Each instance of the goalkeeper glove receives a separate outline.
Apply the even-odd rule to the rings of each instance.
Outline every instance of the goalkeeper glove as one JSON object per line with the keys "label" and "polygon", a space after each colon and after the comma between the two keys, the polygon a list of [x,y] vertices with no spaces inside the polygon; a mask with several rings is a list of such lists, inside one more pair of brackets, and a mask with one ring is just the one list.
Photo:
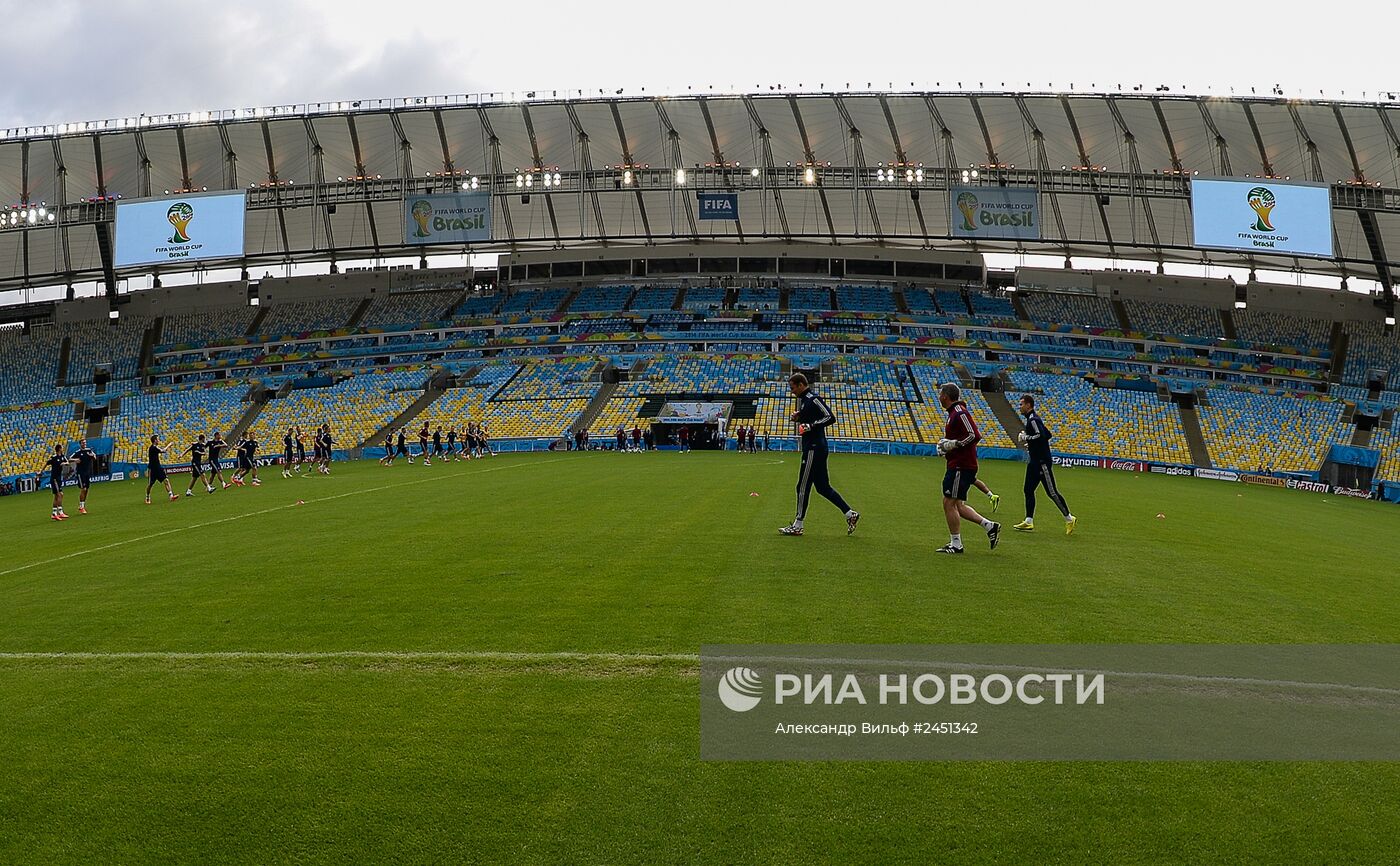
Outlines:
{"label": "goalkeeper glove", "polygon": [[955,448],[957,444],[955,440],[947,439],[946,438],[939,441],[938,448],[941,452],[946,454]]}
{"label": "goalkeeper glove", "polygon": [[1018,443],[1024,444],[1027,442],[1029,437],[1025,431],[1018,432]]}

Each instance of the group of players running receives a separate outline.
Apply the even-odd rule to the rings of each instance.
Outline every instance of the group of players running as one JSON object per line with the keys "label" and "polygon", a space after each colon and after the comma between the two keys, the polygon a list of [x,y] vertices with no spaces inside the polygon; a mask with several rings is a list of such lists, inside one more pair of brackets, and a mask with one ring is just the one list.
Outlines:
{"label": "group of players running", "polygon": [[[419,449],[417,455],[426,467],[434,457],[441,461],[460,460],[494,456],[484,426],[469,421],[460,437],[455,427],[449,427],[445,435],[440,424],[430,431],[430,422],[424,421],[417,434]],[[384,455],[379,461],[381,465],[392,466],[396,458],[403,457],[412,465],[415,455],[409,450],[406,427],[401,427],[396,431],[388,431],[383,441]]]}
{"label": "group of players running", "polygon": [[[938,449],[949,461],[942,488],[944,510],[950,534],[950,542],[935,552],[945,554],[963,554],[961,525],[965,519],[983,527],[992,548],[997,546],[1002,525],[982,516],[967,504],[968,493],[974,486],[988,496],[994,512],[1001,501],[977,476],[977,444],[982,438],[956,384],[947,383],[939,388],[939,403],[948,414],[948,423]],[[791,417],[801,441],[796,519],[779,530],[783,535],[802,536],[809,494],[813,488],[839,508],[846,518],[848,534],[854,532],[861,516],[830,485],[827,470],[828,447],[825,429],[835,421],[834,414],[801,373],[795,373],[788,384],[798,404]],[[1019,408],[1026,427],[1016,437],[1029,456],[1024,489],[1027,518],[1013,528],[1033,532],[1036,489],[1042,486],[1065,518],[1066,533],[1072,533],[1077,522],[1055,483],[1050,445],[1051,435],[1036,411],[1034,397],[1023,394]],[[208,440],[203,433],[181,453],[190,457],[191,478],[185,496],[193,496],[195,483],[203,482],[208,493],[249,482],[259,486],[256,455],[258,444],[251,433],[243,435],[236,446],[237,468],[228,482],[224,480],[220,458],[227,444],[217,432]],[[455,427],[430,429],[430,422],[424,421],[418,433],[418,457],[428,466],[434,457],[444,461],[493,455],[483,426],[470,422],[460,438]],[[67,520],[62,504],[64,474],[71,469],[76,473],[79,490],[79,514],[86,514],[87,495],[98,457],[84,438],[71,456],[57,443],[46,464],[53,498],[52,520]],[[308,465],[328,475],[335,441],[327,424],[315,430],[312,460],[306,460],[306,436],[299,427],[288,428],[283,438],[283,477],[288,479]],[[179,498],[172,488],[161,458],[170,451],[162,446],[158,435],[150,436],[146,504],[151,504],[151,491],[157,483],[163,484],[170,500]],[[407,444],[406,428],[386,433],[381,465],[392,465],[397,456],[415,462]]]}
{"label": "group of players running", "polygon": [[[207,492],[248,484],[259,486],[257,455],[259,444],[251,432],[240,437],[234,448],[235,468],[227,480],[223,475],[223,455],[229,445],[218,432],[209,437],[202,433],[177,456],[189,458],[190,480],[184,495],[192,498],[197,484],[203,483]],[[51,519],[61,521],[69,518],[63,507],[64,478],[70,472],[75,475],[79,496],[79,514],[87,514],[87,502],[92,476],[99,460],[96,453],[83,438],[72,455],[66,455],[62,444],[56,444],[41,473],[48,472],[47,484],[53,496]],[[334,442],[329,425],[323,425],[314,432],[312,458],[308,461],[306,450],[307,436],[299,426],[288,428],[283,438],[283,477],[288,478],[310,466],[323,474],[329,474]],[[147,485],[144,503],[151,504],[151,494],[157,484],[163,485],[169,500],[179,499],[171,484],[164,459],[172,450],[163,444],[158,434],[152,434],[147,451]]]}
{"label": "group of players running", "polygon": [[[963,523],[968,520],[985,530],[991,550],[997,548],[1002,524],[981,515],[967,503],[968,493],[975,487],[988,496],[994,512],[1001,501],[978,477],[977,445],[983,438],[957,384],[945,383],[938,391],[939,405],[949,414],[944,436],[936,447],[948,462],[942,486],[943,508],[950,536],[949,542],[934,552],[961,556],[965,551],[961,532]],[[790,418],[796,425],[801,444],[795,520],[778,530],[784,536],[803,536],[809,494],[814,489],[844,513],[848,535],[854,532],[861,516],[830,484],[827,466],[829,450],[825,429],[835,423],[835,416],[824,399],[817,395],[804,374],[793,373],[788,386],[798,405]],[[1028,462],[1024,486],[1026,518],[1012,528],[1024,532],[1033,532],[1036,490],[1042,486],[1065,519],[1065,534],[1072,534],[1078,523],[1054,480],[1050,432],[1035,410],[1035,398],[1027,393],[1020,398],[1019,411],[1026,425],[1017,435],[1018,443],[1027,450]]]}

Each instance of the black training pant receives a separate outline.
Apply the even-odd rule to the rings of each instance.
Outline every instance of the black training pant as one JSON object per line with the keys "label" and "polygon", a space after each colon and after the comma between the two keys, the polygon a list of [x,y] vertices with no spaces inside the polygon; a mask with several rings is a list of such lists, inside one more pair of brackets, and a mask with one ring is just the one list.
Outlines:
{"label": "black training pant", "polygon": [[796,519],[801,520],[805,518],[810,492],[813,488],[822,496],[834,504],[844,513],[850,510],[848,504],[830,484],[827,465],[828,451],[826,447],[803,449],[797,488],[797,502]]}

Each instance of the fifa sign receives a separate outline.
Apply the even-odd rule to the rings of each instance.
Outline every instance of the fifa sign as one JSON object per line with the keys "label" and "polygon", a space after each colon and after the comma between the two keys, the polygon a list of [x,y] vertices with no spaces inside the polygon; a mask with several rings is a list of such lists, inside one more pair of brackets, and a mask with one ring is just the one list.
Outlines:
{"label": "fifa sign", "polygon": [[1040,238],[1040,219],[1037,189],[994,187],[954,187],[950,189],[949,200],[950,235],[955,238],[978,239],[1024,239],[1035,240]]}
{"label": "fifa sign", "polygon": [[739,220],[738,195],[733,193],[697,193],[700,220],[718,220],[735,221]]}
{"label": "fifa sign", "polygon": [[408,195],[404,203],[404,239],[406,244],[415,245],[440,244],[462,244],[490,240],[492,207],[490,194],[484,192],[454,194]]}

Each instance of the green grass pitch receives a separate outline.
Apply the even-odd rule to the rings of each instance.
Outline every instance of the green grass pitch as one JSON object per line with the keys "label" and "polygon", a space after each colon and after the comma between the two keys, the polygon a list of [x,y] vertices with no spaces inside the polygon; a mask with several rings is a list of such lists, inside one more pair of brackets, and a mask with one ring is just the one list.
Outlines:
{"label": "green grass pitch", "polygon": [[[865,516],[854,537],[831,505],[814,497],[803,539],[775,534],[791,516],[794,454],[509,455],[463,465],[337,465],[334,476],[284,480],[266,470],[264,486],[143,506],[141,481],[95,486],[91,514],[53,525],[45,495],[0,499],[0,863],[821,863],[1393,863],[1400,829],[1400,766],[1362,763],[700,763],[696,655],[702,643],[1400,642],[1400,512],[1387,505],[1232,484],[1085,470],[1058,473],[1081,527],[1071,538],[1042,494],[1036,534],[1007,533],[994,553],[979,530],[965,532],[970,553],[954,560],[931,553],[946,540],[937,493],[942,460],[832,455],[832,482]],[[998,517],[1008,526],[1020,518],[1021,464],[985,462],[982,475],[1005,497]]]}

